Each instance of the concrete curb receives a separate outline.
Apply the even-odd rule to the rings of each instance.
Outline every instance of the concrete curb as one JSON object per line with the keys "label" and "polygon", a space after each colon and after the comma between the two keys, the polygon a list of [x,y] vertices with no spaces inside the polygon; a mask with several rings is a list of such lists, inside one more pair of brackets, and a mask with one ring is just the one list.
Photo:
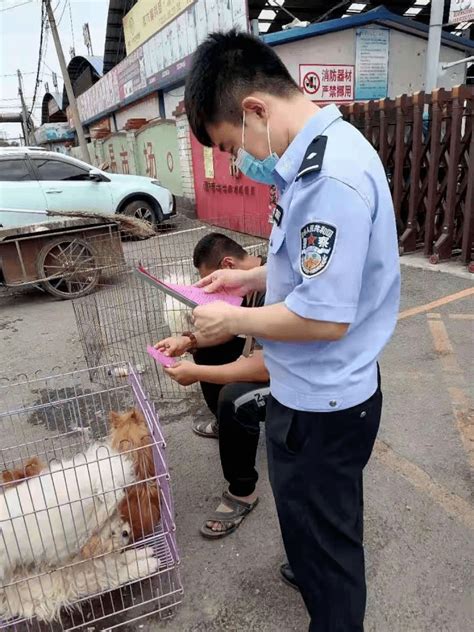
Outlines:
{"label": "concrete curb", "polygon": [[468,271],[467,267],[460,263],[455,261],[442,262],[437,264],[431,264],[428,259],[415,253],[413,254],[402,255],[400,258],[400,262],[401,266],[425,270],[432,272],[444,273],[463,278],[474,283],[474,275]]}

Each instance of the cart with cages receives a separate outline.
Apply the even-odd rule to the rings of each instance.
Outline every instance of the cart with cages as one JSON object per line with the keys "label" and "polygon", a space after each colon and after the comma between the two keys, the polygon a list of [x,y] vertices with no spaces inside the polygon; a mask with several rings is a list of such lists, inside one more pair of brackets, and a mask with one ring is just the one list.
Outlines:
{"label": "cart with cages", "polygon": [[[43,550],[33,543],[35,523],[29,522],[28,533],[21,545],[21,556],[33,554],[33,559],[24,559],[15,566],[5,542],[9,522],[1,495],[24,494],[33,479],[47,479],[49,473],[32,473],[25,470],[28,479],[9,484],[2,475],[4,487],[0,488],[0,523],[4,528],[0,535],[0,556],[3,578],[0,588],[0,629],[15,632],[115,629],[152,615],[164,618],[172,616],[182,597],[173,502],[168,468],[165,459],[165,443],[156,409],[149,400],[133,367],[129,366],[127,381],[114,378],[114,365],[96,367],[96,372],[101,374],[100,385],[91,382],[89,369],[49,377],[0,382],[0,471],[23,467],[30,458],[38,459],[54,472],[54,463],[59,463],[61,475],[71,481],[67,468],[91,447],[106,442],[110,432],[109,416],[112,411],[138,410],[146,420],[153,457],[155,474],[152,478],[159,488],[160,518],[152,532],[138,539],[121,543],[120,550],[95,549],[92,557],[84,560],[83,549],[79,549],[79,532],[83,529],[82,518],[75,522],[69,544],[78,550],[57,564],[39,558],[47,548],[46,534],[49,528],[41,530]],[[71,515],[85,515],[90,496],[84,495],[79,513],[75,508],[69,488],[67,502],[62,503],[58,492],[52,508],[47,510],[50,526],[57,514],[61,515],[61,523],[55,543],[57,551]],[[66,603],[62,603],[51,586],[57,581],[74,585]],[[22,505],[23,515],[14,528],[20,530],[29,518],[41,521],[41,511],[30,512]],[[94,537],[98,531],[91,526],[85,537]],[[115,492],[121,483],[114,478]],[[93,473],[95,464],[89,463],[88,467]],[[93,501],[104,502],[100,496]],[[47,491],[47,481],[41,488]]]}
{"label": "cart with cages", "polygon": [[[72,299],[84,296],[92,292],[99,284],[105,273],[111,273],[122,265],[124,259],[119,226],[113,219],[109,220],[89,218],[67,218],[12,228],[0,228],[0,285],[10,289],[32,287],[37,287],[58,299]],[[100,242],[100,250],[96,247]]]}

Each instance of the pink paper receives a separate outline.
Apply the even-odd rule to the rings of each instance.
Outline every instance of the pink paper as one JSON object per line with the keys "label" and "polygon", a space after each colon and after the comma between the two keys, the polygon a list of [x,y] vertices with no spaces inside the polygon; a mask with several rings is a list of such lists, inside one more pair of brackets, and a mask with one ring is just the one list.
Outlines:
{"label": "pink paper", "polygon": [[223,301],[233,306],[240,306],[243,300],[242,297],[232,295],[225,292],[206,293],[203,289],[192,286],[174,284],[162,282],[166,286],[190,300],[194,302],[198,305],[205,305],[217,301]]}
{"label": "pink paper", "polygon": [[167,356],[163,353],[151,346],[147,346],[147,351],[151,357],[153,357],[156,362],[160,364],[166,368],[170,368],[174,367],[177,362],[177,358]]}

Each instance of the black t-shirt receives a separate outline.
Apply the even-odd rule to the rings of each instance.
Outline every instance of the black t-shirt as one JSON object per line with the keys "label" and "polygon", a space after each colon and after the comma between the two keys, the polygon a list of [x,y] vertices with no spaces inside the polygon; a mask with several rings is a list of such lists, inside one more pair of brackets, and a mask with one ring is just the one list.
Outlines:
{"label": "black t-shirt", "polygon": [[[265,291],[261,292],[256,291],[245,297],[242,303],[242,307],[260,307],[264,306],[265,302]],[[250,346],[249,344],[249,349],[245,349],[247,345],[244,346],[244,351],[252,352],[254,350],[263,348],[253,338]],[[260,255],[261,262],[261,266],[266,265],[266,257]]]}
{"label": "black t-shirt", "polygon": [[[260,307],[264,306],[265,302],[265,291],[261,292],[255,292],[243,298],[242,307]],[[267,258],[264,256],[260,256],[261,261],[260,266],[266,265]]]}

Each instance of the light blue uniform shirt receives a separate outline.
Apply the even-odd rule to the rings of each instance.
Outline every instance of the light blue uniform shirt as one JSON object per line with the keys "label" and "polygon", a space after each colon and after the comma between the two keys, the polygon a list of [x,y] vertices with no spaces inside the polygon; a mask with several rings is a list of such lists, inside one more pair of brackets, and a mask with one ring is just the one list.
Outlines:
{"label": "light blue uniform shirt", "polygon": [[[294,139],[277,164],[274,174],[280,193],[279,204],[283,211],[280,227],[274,224],[270,239],[267,273],[266,305],[284,302],[289,310],[307,319],[350,324],[347,334],[340,340],[294,343],[263,340],[264,353],[271,380],[271,393],[280,403],[296,410],[321,412],[350,408],[370,398],[377,389],[377,359],[394,330],[399,306],[400,278],[397,239],[393,206],[385,172],[377,153],[357,129],[343,120],[337,106],[331,105],[317,112]],[[309,145],[319,134],[328,138],[320,172],[311,171],[298,178]]]}

